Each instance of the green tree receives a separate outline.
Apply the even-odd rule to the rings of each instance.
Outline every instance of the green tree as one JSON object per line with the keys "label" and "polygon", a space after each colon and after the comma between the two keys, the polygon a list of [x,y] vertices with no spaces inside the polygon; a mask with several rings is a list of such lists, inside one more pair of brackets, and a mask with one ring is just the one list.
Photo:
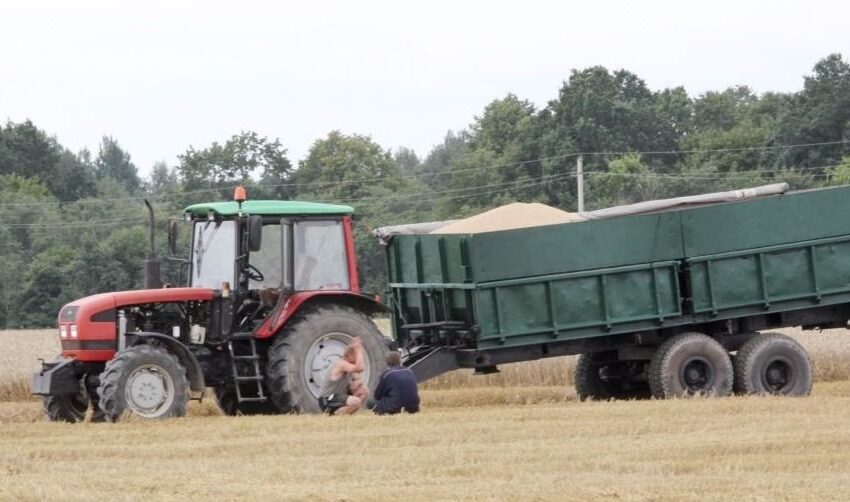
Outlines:
{"label": "green tree", "polygon": [[[832,54],[817,62],[813,70],[813,74],[805,77],[803,90],[793,96],[787,113],[783,114],[778,126],[777,137],[780,144],[803,144],[841,141],[850,139],[850,65],[838,54]],[[805,166],[814,167],[838,164],[844,155],[850,154],[850,143],[790,149],[780,152],[778,162],[788,166],[800,167]]]}
{"label": "green tree", "polygon": [[107,178],[111,178],[119,182],[129,193],[134,194],[138,192],[141,183],[137,171],[136,166],[132,163],[130,154],[123,150],[117,140],[109,136],[103,136],[101,143],[95,162],[96,172],[99,179]]}
{"label": "green tree", "polygon": [[596,208],[600,208],[651,200],[655,197],[659,190],[659,178],[653,176],[648,167],[642,163],[639,155],[629,154],[609,162],[607,171],[591,178],[588,184],[588,198]]}
{"label": "green tree", "polygon": [[57,178],[62,182],[51,185],[51,191],[62,201],[72,201],[94,196],[96,192],[96,182],[95,169],[86,159],[87,152],[81,152],[78,156],[68,150],[63,148],[55,167]]}
{"label": "green tree", "polygon": [[536,137],[536,111],[531,103],[510,94],[504,98],[493,101],[486,106],[482,115],[476,117],[466,136],[466,144],[462,154],[451,159],[436,186],[443,193],[437,200],[438,212],[448,218],[489,206],[490,200],[511,201],[520,198],[539,198],[544,188],[539,182],[543,173],[542,164],[538,161],[539,153]]}
{"label": "green tree", "polygon": [[393,152],[393,158],[400,172],[404,173],[406,175],[416,175],[421,165],[421,162],[413,149],[402,147]]}
{"label": "green tree", "polygon": [[323,199],[348,202],[372,195],[376,187],[397,188],[402,184],[398,165],[394,161],[390,153],[366,136],[356,135],[345,135],[337,131],[332,131],[327,137],[314,142],[306,157],[292,177],[294,184],[299,187],[299,192],[306,192],[320,195]]}
{"label": "green tree", "polygon": [[829,182],[832,185],[845,185],[850,184],[850,156],[845,156],[840,164],[837,165],[826,170]]}
{"label": "green tree", "polygon": [[8,121],[4,127],[0,127],[0,175],[12,174],[40,180],[48,187],[51,193],[61,200],[68,201],[92,195],[94,191],[92,168],[81,159],[59,145],[57,141],[35,126],[30,120],[17,124]]}
{"label": "green tree", "polygon": [[386,281],[385,260],[380,247],[369,234],[371,230],[384,225],[418,221],[423,214],[428,214],[429,207],[414,178],[402,176],[398,165],[390,153],[366,136],[344,134],[333,130],[328,136],[315,142],[292,177],[300,199],[330,202],[340,202],[354,206],[357,213],[358,230],[355,234],[359,270],[364,289],[375,292],[382,291]]}
{"label": "green tree", "polygon": [[75,251],[65,246],[60,245],[41,252],[32,257],[20,285],[21,291],[16,309],[17,322],[24,326],[48,326],[54,324],[57,313],[63,304],[67,303],[80,296],[81,291],[77,289],[75,282],[76,274],[75,265],[77,257]]}
{"label": "green tree", "polygon": [[[222,144],[214,142],[207,148],[197,150],[191,147],[183,154],[178,156],[180,162],[176,169],[177,174],[185,190],[195,190],[205,188],[220,188],[235,184],[254,184],[255,177],[259,176],[265,184],[283,184],[288,178],[292,169],[291,163],[286,156],[287,150],[283,148],[279,140],[260,136],[255,132],[244,132],[234,135]],[[285,198],[290,195],[281,186],[271,192],[276,196]],[[229,193],[223,195],[229,197]]]}

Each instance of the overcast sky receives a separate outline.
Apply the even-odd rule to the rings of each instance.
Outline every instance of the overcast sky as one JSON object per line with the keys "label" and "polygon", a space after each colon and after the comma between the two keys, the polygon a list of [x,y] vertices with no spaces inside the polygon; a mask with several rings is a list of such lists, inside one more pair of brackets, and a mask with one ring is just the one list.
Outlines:
{"label": "overcast sky", "polygon": [[41,2],[29,0],[0,3],[0,119],[18,122],[28,118],[74,151],[87,147],[95,152],[102,134],[115,136],[145,175],[156,160],[171,164],[191,145],[199,149],[245,129],[280,139],[294,164],[304,156],[313,142],[333,129],[369,135],[387,149],[407,145],[423,156],[451,129],[465,128],[489,101],[511,92],[544,107],[572,70],[597,65],[634,71],[654,89],[682,85],[693,95],[744,83],[759,91],[797,91],[817,60],[835,51],[850,57],[850,2],[718,1],[465,2],[365,2],[187,2]]}

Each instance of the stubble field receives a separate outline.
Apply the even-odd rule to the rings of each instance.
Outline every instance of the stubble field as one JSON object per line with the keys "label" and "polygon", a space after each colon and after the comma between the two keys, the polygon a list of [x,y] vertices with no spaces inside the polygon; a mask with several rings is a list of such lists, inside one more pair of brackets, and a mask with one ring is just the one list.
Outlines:
{"label": "stubble field", "polygon": [[480,378],[458,371],[428,383],[423,390],[423,412],[414,416],[374,417],[365,413],[351,417],[296,416],[224,417],[209,400],[191,405],[188,418],[154,422],[135,420],[118,424],[55,424],[42,420],[38,401],[26,400],[25,375],[37,366],[35,357],[52,357],[56,352],[53,331],[0,332],[0,340],[7,349],[0,357],[0,500],[183,499],[393,499],[434,500],[458,498],[487,499],[626,499],[679,500],[687,498],[770,500],[847,500],[850,492],[850,333],[842,330],[819,333],[791,332],[811,351],[818,381],[810,398],[744,398],[578,403],[571,388],[571,357],[508,366],[499,374]]}

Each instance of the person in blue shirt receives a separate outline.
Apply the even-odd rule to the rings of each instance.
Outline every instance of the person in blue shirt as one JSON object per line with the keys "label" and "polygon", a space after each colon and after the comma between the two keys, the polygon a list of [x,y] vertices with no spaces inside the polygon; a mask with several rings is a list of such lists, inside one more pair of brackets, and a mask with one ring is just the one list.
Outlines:
{"label": "person in blue shirt", "polygon": [[379,415],[387,415],[396,414],[402,411],[409,413],[415,413],[419,411],[420,401],[415,374],[408,368],[402,367],[400,354],[396,351],[391,351],[387,357],[387,367],[380,376],[379,382],[374,394],[374,399],[368,401],[368,407]]}

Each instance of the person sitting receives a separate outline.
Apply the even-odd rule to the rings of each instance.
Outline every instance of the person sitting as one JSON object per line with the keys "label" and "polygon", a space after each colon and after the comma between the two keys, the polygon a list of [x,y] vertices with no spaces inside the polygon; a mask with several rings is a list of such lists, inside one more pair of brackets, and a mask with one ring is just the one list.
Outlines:
{"label": "person sitting", "polygon": [[363,382],[361,373],[352,373],[351,378],[349,389],[349,394],[358,398],[362,403],[366,403],[369,395],[369,390],[367,385]]}
{"label": "person sitting", "polygon": [[369,400],[368,407],[379,415],[390,415],[399,413],[403,410],[408,413],[415,413],[419,411],[420,399],[418,393],[417,383],[415,375],[411,369],[401,366],[401,356],[397,351],[393,351],[388,354],[386,361],[388,367],[381,375],[374,396],[374,400]]}
{"label": "person sitting", "polygon": [[322,411],[332,415],[352,414],[361,408],[366,396],[363,391],[368,392],[365,385],[360,381],[359,376],[364,370],[365,353],[360,338],[355,338],[345,349],[343,357],[337,360],[329,369],[319,394],[319,406]]}

